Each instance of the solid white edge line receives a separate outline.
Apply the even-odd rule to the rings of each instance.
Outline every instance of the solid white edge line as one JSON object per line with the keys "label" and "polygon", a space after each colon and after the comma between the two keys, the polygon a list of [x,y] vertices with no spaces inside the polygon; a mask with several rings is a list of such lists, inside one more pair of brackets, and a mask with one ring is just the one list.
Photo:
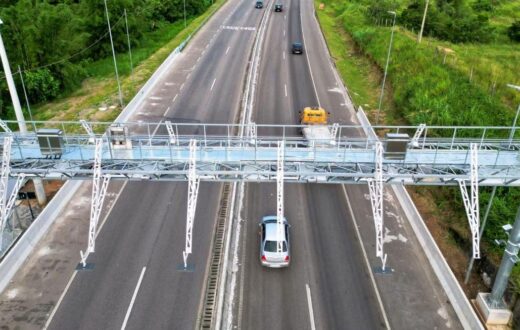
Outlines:
{"label": "solid white edge line", "polygon": [[146,272],[146,267],[143,267],[142,271],[139,278],[137,285],[135,289],[129,306],[126,314],[125,317],[124,321],[122,325],[121,330],[123,330],[125,329],[132,310],[132,308],[135,302],[136,297],[140,287],[142,280],[144,276],[145,270]]}
{"label": "solid white edge line", "polygon": [[308,284],[306,284],[306,289],[307,297],[309,312],[310,320],[311,330],[315,330],[316,328],[315,323],[313,310],[311,293],[310,288]]}
{"label": "solid white edge line", "polygon": [[214,84],[215,86],[216,79],[217,78],[215,78],[211,86],[210,90],[213,90]]}
{"label": "solid white edge line", "polygon": [[[78,271],[76,270],[75,270],[68,282],[63,292],[54,308],[48,318],[42,330],[46,330],[52,321],[53,318],[64,298]],[[96,238],[98,236],[113,208],[117,203],[118,200],[121,195],[121,193],[126,186],[128,181],[125,181],[113,203],[107,212],[96,234]]]}
{"label": "solid white edge line", "polygon": [[379,306],[387,328],[389,330],[391,329],[381,297],[369,262],[368,258],[361,235],[359,231],[357,222],[355,218],[351,204],[346,190],[345,185],[341,185],[343,190],[343,191],[351,217],[353,221],[356,234],[359,240],[362,251],[365,261],[368,272],[369,273],[374,290],[375,291]]}

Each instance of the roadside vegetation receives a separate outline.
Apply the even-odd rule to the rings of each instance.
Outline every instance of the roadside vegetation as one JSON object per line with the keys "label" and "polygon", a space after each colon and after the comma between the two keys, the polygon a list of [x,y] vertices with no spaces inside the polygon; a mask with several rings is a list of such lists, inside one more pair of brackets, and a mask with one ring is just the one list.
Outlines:
{"label": "roadside vegetation", "polygon": [[[112,121],[122,110],[119,104],[118,93],[103,1],[60,2],[0,1],[0,18],[5,22],[1,30],[22,105],[26,104],[17,67],[21,67],[34,120],[73,120],[84,119],[100,121]],[[178,0],[166,3],[155,1],[133,0],[128,1],[110,0],[108,4],[124,104],[128,103],[139,89],[148,79],[169,54],[226,0],[186,0],[187,25],[184,29],[183,2]],[[3,71],[0,70],[0,117],[4,119],[14,119],[14,114]],[[132,56],[130,61],[124,14],[126,8]]]}
{"label": "roadside vegetation", "polygon": [[[337,67],[356,105],[363,107],[374,123],[379,99],[381,82],[387,54],[393,17],[387,11],[396,11],[396,27],[380,124],[411,124],[477,126],[511,126],[520,98],[520,93],[506,86],[509,84],[520,85],[520,1],[480,0],[431,0],[422,43],[417,44],[417,33],[420,28],[425,1],[355,0],[346,1],[332,0],[319,0],[315,2],[318,17]],[[415,187],[409,190],[459,280],[463,280],[471,249],[470,231],[458,188]],[[513,223],[520,199],[520,191],[516,188],[498,188],[490,213],[482,242],[483,260],[476,263],[476,269],[493,277],[504,250],[496,245],[494,239],[507,239],[501,225]],[[475,275],[465,289],[471,299],[478,290],[485,290],[480,276]],[[492,189],[480,188],[481,219],[482,218]],[[512,278],[512,289],[520,294],[520,267],[516,266]]]}

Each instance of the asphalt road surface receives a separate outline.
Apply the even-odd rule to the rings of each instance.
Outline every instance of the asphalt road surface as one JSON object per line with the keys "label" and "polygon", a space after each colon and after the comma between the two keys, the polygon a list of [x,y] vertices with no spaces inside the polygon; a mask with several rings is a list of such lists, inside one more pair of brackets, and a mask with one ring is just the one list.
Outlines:
{"label": "asphalt road surface", "polygon": [[[193,234],[193,252],[188,263],[195,268],[193,272],[178,271],[184,250],[187,195],[187,183],[167,183],[129,182],[112,210],[97,239],[95,254],[89,256],[88,262],[94,264],[94,270],[78,272],[73,279],[50,324],[50,329],[121,329],[124,323],[127,329],[192,329],[196,326],[204,288],[208,258],[222,185],[205,183],[201,184]],[[244,1],[230,1],[203,29],[182,54],[173,71],[167,73],[157,85],[144,105],[133,119],[154,122],[165,120],[190,122],[231,123],[236,121],[249,57],[255,33],[254,29],[238,30],[228,28],[236,26],[257,28],[262,12],[254,10],[254,6]]]}
{"label": "asphalt road surface", "polygon": [[[371,329],[386,328],[356,233],[341,185],[285,184],[285,215],[291,225],[292,262],[287,269],[269,269],[261,266],[259,260],[259,245],[258,224],[262,216],[276,214],[276,184],[247,184],[243,218],[246,223],[239,251],[244,272],[239,288],[237,308],[234,313],[234,323],[241,329],[314,329]],[[291,46],[294,41],[304,42],[304,52],[318,52],[323,43],[307,35],[302,35],[302,26],[300,1],[285,0],[283,13],[272,13],[264,47],[254,115],[257,124],[298,124],[298,113],[303,107],[321,105],[330,112],[335,122],[348,123],[345,106],[341,106],[338,98],[327,95],[319,100],[319,92],[327,94],[325,87],[336,84],[327,62],[309,62],[314,69],[311,73],[306,55],[292,55]],[[315,71],[320,71],[328,83],[314,86]],[[258,134],[273,134],[276,132],[262,132]],[[287,134],[299,134],[295,130]]]}

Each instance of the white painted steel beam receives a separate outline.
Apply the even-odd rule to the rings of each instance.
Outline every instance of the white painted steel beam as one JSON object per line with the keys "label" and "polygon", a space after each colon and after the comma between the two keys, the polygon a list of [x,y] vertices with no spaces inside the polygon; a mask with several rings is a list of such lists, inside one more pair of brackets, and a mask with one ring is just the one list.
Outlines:
{"label": "white painted steel beam", "polygon": [[190,140],[190,159],[188,177],[188,194],[187,207],[186,228],[185,249],[183,252],[184,267],[187,268],[187,263],[188,257],[192,252],[192,239],[193,225],[195,216],[200,180],[196,172],[196,164],[197,142],[196,140]]}
{"label": "white painted steel beam", "polygon": [[426,124],[420,124],[416,131],[415,132],[410,142],[412,146],[417,147],[419,146],[419,139],[422,135],[426,128]]}
{"label": "white painted steel beam", "polygon": [[7,123],[0,119],[0,127],[7,133],[11,134],[12,132],[12,130],[8,127]]}
{"label": "white painted steel beam", "polygon": [[175,144],[177,141],[177,140],[176,136],[175,131],[171,122],[172,121],[165,121],[166,126],[170,140],[169,140],[171,144]]}
{"label": "white painted steel beam", "polygon": [[110,179],[110,176],[102,176],[101,171],[103,141],[100,137],[95,140],[95,155],[93,171],[92,186],[91,211],[90,216],[87,251],[85,254],[81,251],[81,261],[84,267],[86,266],[86,259],[89,253],[95,253],[95,240],[97,231],[97,227],[103,204]]}
{"label": "white painted steel beam", "polygon": [[383,156],[383,148],[382,143],[378,141],[375,145],[376,152],[374,177],[368,180],[369,191],[374,219],[374,222],[376,234],[376,256],[380,258],[382,262],[382,269],[385,270],[386,256],[383,249],[384,239],[384,210],[383,205],[384,195],[383,184],[384,186],[382,164]]}
{"label": "white painted steel beam", "polygon": [[277,161],[277,172],[276,176],[277,180],[277,252],[279,253],[283,251],[283,243],[284,237],[283,233],[284,205],[284,144],[283,140],[278,142]]}
{"label": "white painted steel beam", "polygon": [[90,143],[94,143],[95,141],[95,137],[96,137],[90,124],[85,120],[80,120],[80,122],[82,126],[85,130],[89,136],[90,137],[89,140]]}
{"label": "white painted steel beam", "polygon": [[471,194],[469,194],[465,180],[458,180],[470,228],[472,237],[473,259],[480,259],[480,238],[479,231],[480,227],[479,204],[479,188],[478,183],[479,179],[478,174],[478,144],[472,144],[470,155],[471,159],[470,163],[471,165],[470,178]]}

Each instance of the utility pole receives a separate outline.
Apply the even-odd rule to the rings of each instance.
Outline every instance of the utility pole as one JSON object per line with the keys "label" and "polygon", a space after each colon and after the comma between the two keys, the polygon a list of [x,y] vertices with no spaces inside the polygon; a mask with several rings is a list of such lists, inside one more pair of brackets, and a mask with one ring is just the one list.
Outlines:
{"label": "utility pole", "polygon": [[[3,68],[8,86],[18,124],[20,133],[24,134],[27,133],[27,129],[25,121],[18,96],[12,75],[10,67],[3,40],[0,33],[0,55],[3,66]],[[0,18],[0,28],[2,24],[3,26],[3,22]]]}
{"label": "utility pole", "polygon": [[429,4],[429,0],[426,0],[425,8],[423,17],[421,27],[420,32],[418,36],[418,43],[421,43],[423,33],[425,24],[426,16],[427,16],[427,12]]}
{"label": "utility pole", "polygon": [[118,73],[116,57],[115,52],[112,35],[111,31],[111,27],[109,17],[107,2],[108,1],[104,0],[105,9],[110,39],[113,57],[114,64],[117,83],[118,87],[119,95],[119,99],[121,107],[122,108],[124,107],[122,94],[120,82]]}
{"label": "utility pole", "polygon": [[[3,67],[12,101],[19,128],[20,134],[27,134],[27,128],[21,107],[16,88],[8,60],[3,40],[0,33],[0,56],[2,61]],[[32,179],[34,185],[35,191],[39,204],[41,205],[45,204],[46,200],[46,196],[45,191],[43,185],[42,179],[38,178]],[[0,20],[0,26],[4,23]]]}
{"label": "utility pole", "polygon": [[504,255],[493,285],[492,291],[488,298],[489,306],[492,308],[503,308],[504,304],[503,299],[504,293],[506,289],[512,269],[515,264],[518,260],[518,255],[520,244],[520,207],[519,207],[514,224],[509,236]]}
{"label": "utility pole", "polygon": [[130,42],[128,25],[127,18],[127,12],[125,7],[124,12],[125,20],[127,39],[128,45],[129,55],[131,70],[131,74],[133,74],[133,63],[132,59],[131,46]]}

